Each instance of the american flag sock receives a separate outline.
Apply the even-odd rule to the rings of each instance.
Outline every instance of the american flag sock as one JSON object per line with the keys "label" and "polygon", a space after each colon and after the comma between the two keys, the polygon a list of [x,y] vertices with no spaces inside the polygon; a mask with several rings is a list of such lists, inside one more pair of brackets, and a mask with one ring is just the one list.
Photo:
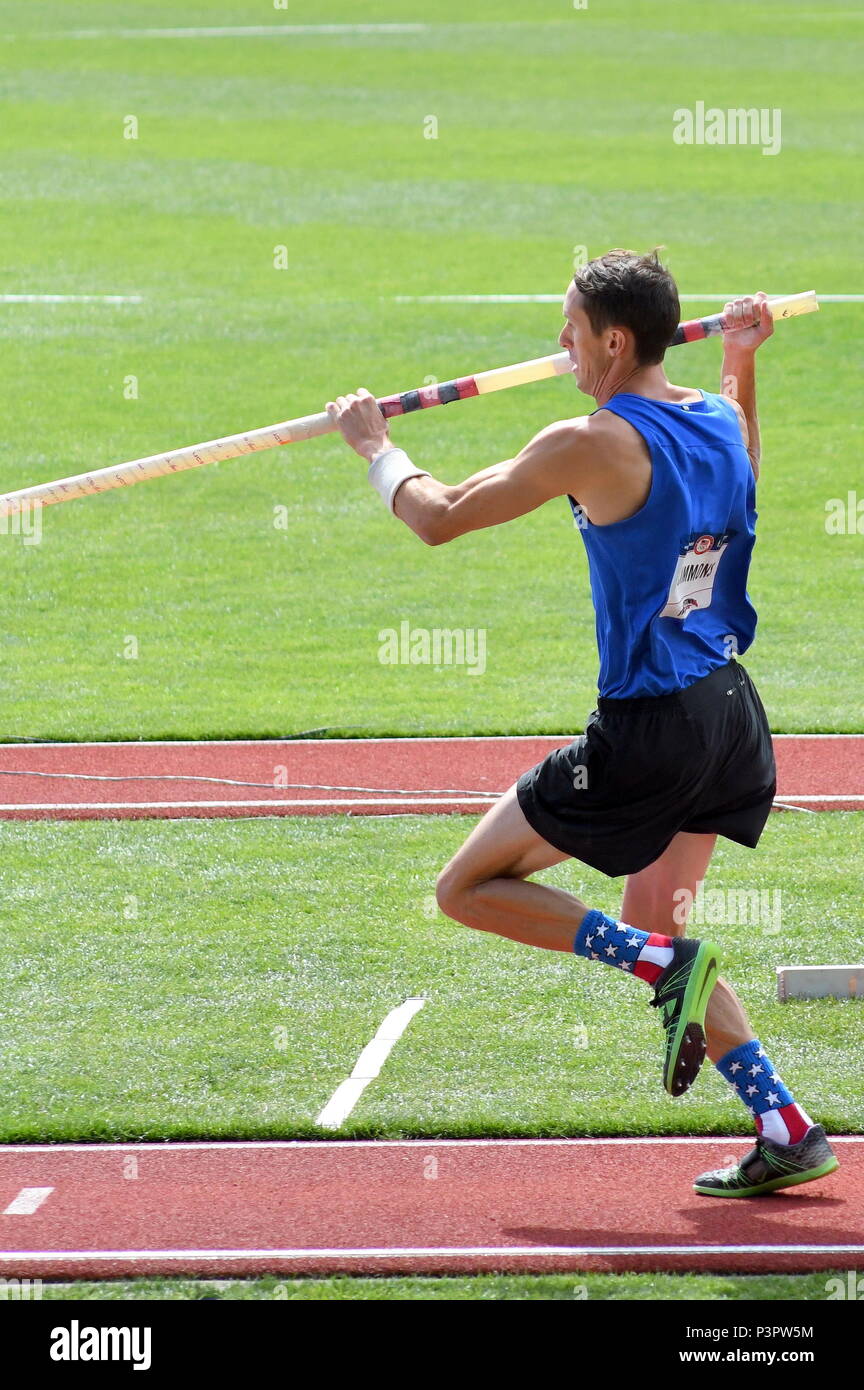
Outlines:
{"label": "american flag sock", "polygon": [[758,1133],[780,1144],[788,1145],[800,1142],[814,1122],[798,1104],[783,1083],[758,1039],[754,1039],[724,1055],[716,1064],[722,1076],[728,1081],[747,1107],[753,1117]]}
{"label": "american flag sock", "polygon": [[573,946],[574,953],[590,960],[601,961],[619,968],[653,984],[672,959],[672,938],[654,933],[648,933],[607,916],[598,910],[589,910],[577,931]]}

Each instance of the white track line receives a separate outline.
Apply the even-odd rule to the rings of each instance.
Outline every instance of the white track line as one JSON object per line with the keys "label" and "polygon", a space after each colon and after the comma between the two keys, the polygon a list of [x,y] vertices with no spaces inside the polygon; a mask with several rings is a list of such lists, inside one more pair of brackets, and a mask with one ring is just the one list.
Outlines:
{"label": "white track line", "polygon": [[34,32],[3,37],[43,40],[85,40],[106,38],[115,39],[146,39],[245,38],[268,37],[365,35],[412,34],[425,31],[429,26],[423,23],[335,23],[326,24],[264,25],[242,26],[210,26],[174,28],[128,29],[97,29],[66,31],[46,34]]}
{"label": "white track line", "polygon": [[[30,742],[26,740],[0,744],[0,749],[12,749],[75,748],[81,750],[96,748],[205,747],[245,746],[282,748],[287,745],[345,745],[350,746],[384,744],[451,743],[459,744],[493,742],[516,744],[547,740],[572,741],[576,735],[572,733],[505,735],[416,735],[320,739],[312,738],[279,738],[204,740],[197,739],[181,740],[111,740],[87,742],[77,741],[64,742],[51,740]],[[773,733],[771,739],[864,739],[864,733]]]}
{"label": "white track line", "polygon": [[[488,742],[525,743],[549,739],[559,739],[563,742],[573,741],[574,734],[495,735],[419,735],[328,738],[294,738],[286,736],[281,738],[207,740],[196,739],[73,741],[67,742],[50,740],[32,742],[25,739],[11,743],[0,743],[0,749],[76,748],[80,750],[91,748],[216,747],[250,746],[280,749],[293,745],[345,745],[349,746],[385,744],[450,743]],[[859,734],[793,735],[774,735],[774,737],[864,737],[863,733]]]}
{"label": "white track line", "polygon": [[[354,1147],[374,1151],[384,1148],[426,1149],[432,1147],[447,1148],[562,1147],[566,1148],[601,1146],[720,1146],[752,1144],[753,1135],[735,1135],[546,1138],[538,1137],[397,1139],[393,1140],[326,1140],[154,1141],[35,1144],[0,1144],[0,1153],[21,1157],[37,1154],[96,1153],[100,1154],[133,1153],[164,1154],[176,1151],[201,1152],[278,1150],[286,1152],[307,1148],[337,1152]],[[832,1144],[864,1144],[864,1135],[829,1135]]]}
{"label": "white track line", "polygon": [[794,802],[864,802],[864,794],[828,794],[798,795],[790,793],[783,793],[783,801]]}
{"label": "white track line", "polygon": [[24,1187],[2,1213],[4,1215],[29,1215],[34,1213],[47,1199],[50,1194],[54,1191],[54,1187]]}
{"label": "white track line", "polygon": [[[397,798],[333,798],[311,799],[156,801],[122,802],[0,803],[0,813],[31,811],[50,813],[69,811],[105,811],[126,812],[136,810],[208,810],[232,808],[256,809],[265,807],[305,809],[327,807],[333,809],[366,807],[379,808],[433,807],[445,810],[467,805],[478,810],[492,806],[503,793],[465,793],[457,797],[446,797],[402,795]],[[864,794],[829,794],[797,795],[786,792],[781,800],[774,803],[780,808],[792,802],[825,803],[864,803]]]}
{"label": "white track line", "polygon": [[419,805],[446,808],[468,804],[480,808],[497,800],[500,793],[467,793],[457,797],[439,797],[401,796],[397,798],[358,798],[286,800],[153,801],[133,802],[115,802],[13,803],[0,804],[0,812],[15,811],[111,810],[122,811],[149,809],[219,809],[233,807],[257,808],[264,807],[288,807],[303,808],[326,807],[401,807]]}
{"label": "white track line", "polygon": [[0,303],[83,303],[138,304],[143,302],[143,296],[137,295],[126,296],[122,295],[95,295],[55,294],[0,294]]}
{"label": "white track line", "polygon": [[[562,292],[550,294],[467,294],[412,296],[393,296],[393,303],[457,304],[521,304],[525,303],[562,304]],[[681,303],[691,303],[715,301],[724,303],[735,298],[735,294],[682,294],[678,296]],[[864,303],[864,294],[823,294],[816,292],[820,303]]]}
{"label": "white track line", "polygon": [[428,1259],[477,1257],[508,1258],[619,1256],[661,1255],[800,1254],[864,1254],[864,1244],[784,1244],[712,1245],[683,1243],[679,1245],[575,1246],[506,1246],[426,1247],[310,1248],[139,1250],[21,1251],[0,1253],[0,1263],[17,1264],[24,1260],[56,1263],[100,1260],[153,1261],[180,1261],[192,1259],[206,1261],[277,1259],[299,1261],[314,1259],[386,1260],[396,1258]]}
{"label": "white track line", "polygon": [[325,1128],[337,1129],[350,1114],[368,1084],[379,1075],[384,1062],[413,1017],[425,1004],[425,998],[411,997],[387,1015],[369,1044],[363,1049],[348,1079],[339,1086],[317,1118],[315,1123]]}

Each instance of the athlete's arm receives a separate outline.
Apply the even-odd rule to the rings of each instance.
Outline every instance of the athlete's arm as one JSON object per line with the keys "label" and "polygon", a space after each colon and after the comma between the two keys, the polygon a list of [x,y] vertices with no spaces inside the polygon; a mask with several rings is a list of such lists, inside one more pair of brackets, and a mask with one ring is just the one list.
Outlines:
{"label": "athlete's arm", "polygon": [[752,464],[754,475],[758,479],[761,454],[759,425],[756,405],[755,354],[760,344],[773,334],[773,316],[764,293],[760,292],[754,297],[742,297],[726,304],[724,311],[724,352],[721,376],[721,389],[735,407],[741,426],[743,440]]}
{"label": "athlete's arm", "polygon": [[[505,523],[533,510],[552,498],[578,492],[582,470],[580,464],[587,448],[587,416],[546,427],[514,458],[484,469],[457,485],[447,485],[428,475],[407,478],[398,488],[394,502],[395,514],[427,544],[439,545],[466,533]],[[372,395],[361,392],[327,404],[347,443],[368,462],[392,446],[385,421]]]}
{"label": "athlete's arm", "polygon": [[459,484],[448,486],[429,476],[410,478],[400,487],[395,500],[395,514],[426,543],[432,545],[445,543],[470,532],[502,524],[534,510],[547,501],[579,490],[580,431],[574,420],[565,424],[552,424],[531,440],[516,457],[480,471]]}

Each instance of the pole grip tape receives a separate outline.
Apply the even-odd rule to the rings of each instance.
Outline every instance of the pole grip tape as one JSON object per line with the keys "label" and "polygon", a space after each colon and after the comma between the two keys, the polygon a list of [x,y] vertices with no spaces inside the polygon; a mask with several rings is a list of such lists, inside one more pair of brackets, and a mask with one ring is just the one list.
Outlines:
{"label": "pole grip tape", "polygon": [[381,398],[376,402],[386,419],[423,409],[467,399],[480,394],[474,376],[431,385],[404,393]]}
{"label": "pole grip tape", "polygon": [[716,314],[710,316],[681,323],[675,331],[671,340],[670,346],[701,340],[710,336],[716,335],[722,332],[721,322],[722,314]]}

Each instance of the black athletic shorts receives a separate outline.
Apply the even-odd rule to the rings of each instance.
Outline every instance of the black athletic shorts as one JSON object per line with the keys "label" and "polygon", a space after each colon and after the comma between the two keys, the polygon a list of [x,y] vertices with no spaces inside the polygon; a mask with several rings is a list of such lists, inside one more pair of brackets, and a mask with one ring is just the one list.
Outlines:
{"label": "black athletic shorts", "polygon": [[533,829],[556,849],[613,877],[637,872],[658,859],[678,832],[716,833],[749,847],[756,847],[770,811],[776,788],[776,771],[771,737],[763,705],[746,670],[733,660],[683,690],[661,696],[626,699],[600,698],[584,734],[522,775],[517,783],[518,803]]}

